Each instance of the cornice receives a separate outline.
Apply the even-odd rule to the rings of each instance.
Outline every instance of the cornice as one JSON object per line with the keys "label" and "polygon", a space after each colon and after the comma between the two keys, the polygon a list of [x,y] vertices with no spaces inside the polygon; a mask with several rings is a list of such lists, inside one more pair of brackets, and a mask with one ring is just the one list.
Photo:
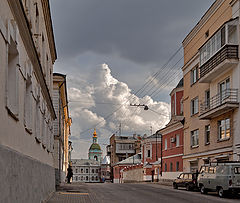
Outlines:
{"label": "cornice", "polygon": [[23,42],[26,49],[27,54],[33,65],[33,68],[36,74],[36,76],[40,84],[44,98],[46,99],[47,105],[53,119],[57,118],[56,117],[51,97],[43,74],[41,65],[37,52],[36,48],[34,44],[29,26],[28,21],[23,8],[21,1],[17,0],[8,0],[8,3],[13,14],[15,20],[18,26],[19,32],[21,36]]}
{"label": "cornice", "polygon": [[45,23],[47,33],[49,44],[51,55],[53,65],[55,61],[57,59],[57,55],[56,51],[55,42],[53,31],[52,21],[51,16],[50,9],[49,0],[41,0],[42,4],[43,12]]}
{"label": "cornice", "polygon": [[184,48],[187,44],[188,44],[197,33],[208,20],[213,14],[220,6],[224,1],[225,0],[216,0],[211,6],[205,13],[200,20],[190,32],[185,38],[182,43]]}

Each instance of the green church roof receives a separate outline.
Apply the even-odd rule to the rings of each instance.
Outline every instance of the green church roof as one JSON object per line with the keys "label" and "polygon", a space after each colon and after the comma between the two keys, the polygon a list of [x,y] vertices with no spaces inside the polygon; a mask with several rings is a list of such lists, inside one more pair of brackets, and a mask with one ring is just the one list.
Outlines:
{"label": "green church roof", "polygon": [[101,146],[100,148],[99,144],[95,143],[93,143],[90,148],[89,150],[101,150]]}

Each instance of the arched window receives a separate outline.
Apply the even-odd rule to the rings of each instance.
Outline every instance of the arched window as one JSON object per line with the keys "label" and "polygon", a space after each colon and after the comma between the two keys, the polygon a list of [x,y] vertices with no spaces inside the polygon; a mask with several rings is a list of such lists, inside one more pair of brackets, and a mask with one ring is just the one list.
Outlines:
{"label": "arched window", "polygon": [[96,175],[95,180],[98,181],[98,176],[97,177]]}
{"label": "arched window", "polygon": [[94,181],[94,176],[92,176],[92,181]]}
{"label": "arched window", "polygon": [[78,169],[76,168],[75,172],[76,170],[76,173],[78,173]]}
{"label": "arched window", "polygon": [[81,176],[81,181],[83,181],[83,176]]}
{"label": "arched window", "polygon": [[94,173],[94,169],[92,169],[92,173]]}
{"label": "arched window", "polygon": [[86,169],[86,173],[88,173],[88,169]]}
{"label": "arched window", "polygon": [[81,168],[81,173],[83,173],[83,168]]}
{"label": "arched window", "polygon": [[94,158],[97,162],[98,160],[98,158],[95,154]]}
{"label": "arched window", "polygon": [[86,176],[86,181],[88,181],[88,176]]}

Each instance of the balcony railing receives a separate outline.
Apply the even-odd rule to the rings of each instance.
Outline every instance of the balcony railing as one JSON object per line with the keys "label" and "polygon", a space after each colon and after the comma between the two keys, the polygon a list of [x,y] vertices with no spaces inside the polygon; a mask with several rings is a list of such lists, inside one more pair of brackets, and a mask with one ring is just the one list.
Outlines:
{"label": "balcony railing", "polygon": [[238,59],[238,45],[226,45],[221,49],[216,53],[216,54],[200,67],[200,78],[204,77],[204,76],[210,72],[221,63],[225,60],[228,59]]}
{"label": "balcony railing", "polygon": [[227,89],[223,91],[214,96],[208,100],[200,104],[200,118],[204,119],[208,119],[212,117],[216,116],[229,110],[234,108],[238,107],[238,89]]}

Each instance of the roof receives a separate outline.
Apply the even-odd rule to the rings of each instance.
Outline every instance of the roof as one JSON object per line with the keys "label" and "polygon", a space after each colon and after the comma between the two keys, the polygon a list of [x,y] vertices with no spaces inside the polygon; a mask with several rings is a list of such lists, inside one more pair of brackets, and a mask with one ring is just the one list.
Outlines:
{"label": "roof", "polygon": [[177,86],[175,87],[178,88],[183,87],[184,82],[183,79],[183,77],[179,82]]}
{"label": "roof", "polygon": [[101,150],[101,148],[99,144],[95,143],[94,143],[90,146],[89,150],[96,150],[94,149],[98,150]]}
{"label": "roof", "polygon": [[136,154],[126,159],[115,164],[116,165],[122,165],[137,164],[141,164],[142,159],[141,158],[141,153],[137,153],[139,154]]}
{"label": "roof", "polygon": [[95,166],[99,166],[100,164],[99,162],[95,160],[85,159],[74,159],[70,160],[72,161],[72,166],[77,166],[75,165],[79,166],[77,165],[84,166],[90,166],[88,165]]}
{"label": "roof", "polygon": [[110,157],[109,156],[105,156],[101,164],[107,165],[110,164]]}
{"label": "roof", "polygon": [[156,134],[156,133],[152,135],[147,137],[146,139],[151,138],[161,138],[161,134]]}

